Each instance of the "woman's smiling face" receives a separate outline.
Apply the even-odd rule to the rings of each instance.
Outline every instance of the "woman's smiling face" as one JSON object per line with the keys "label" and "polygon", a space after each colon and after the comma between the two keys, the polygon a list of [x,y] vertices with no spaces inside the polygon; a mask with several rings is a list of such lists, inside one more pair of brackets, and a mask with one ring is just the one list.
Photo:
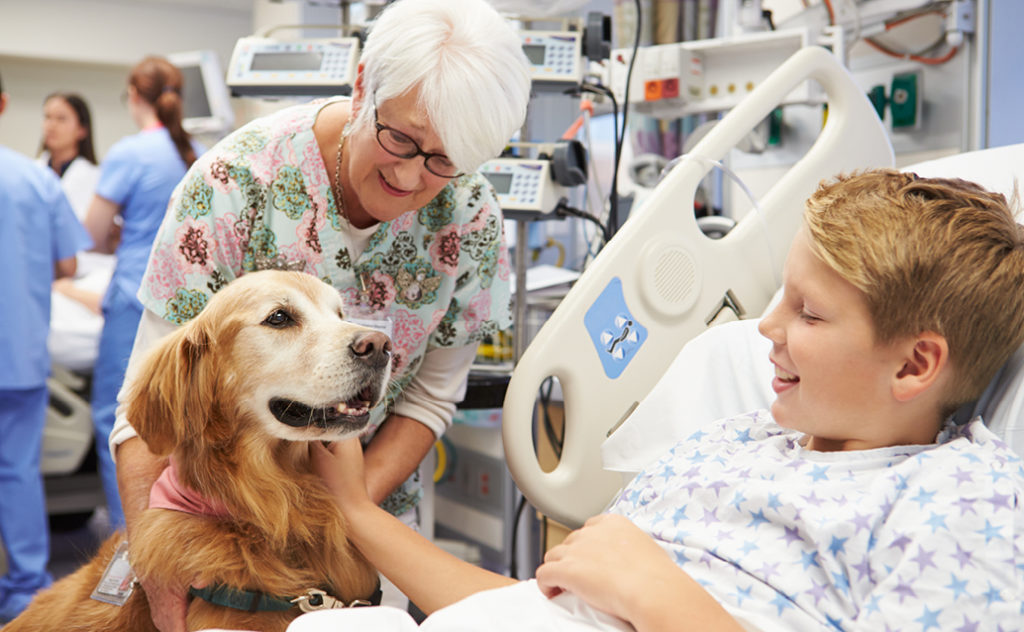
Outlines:
{"label": "woman's smiling face", "polygon": [[[392,220],[408,211],[421,208],[434,199],[451,179],[440,177],[425,168],[423,155],[405,159],[394,155],[383,148],[378,141],[376,128],[371,124],[353,131],[345,145],[349,191],[355,195],[366,217],[361,219],[382,222]],[[423,152],[445,154],[441,141],[418,103],[418,91],[414,90],[376,105],[367,99],[362,102],[361,107],[375,108],[378,122],[413,139]],[[358,217],[349,217],[357,225],[361,224]]]}

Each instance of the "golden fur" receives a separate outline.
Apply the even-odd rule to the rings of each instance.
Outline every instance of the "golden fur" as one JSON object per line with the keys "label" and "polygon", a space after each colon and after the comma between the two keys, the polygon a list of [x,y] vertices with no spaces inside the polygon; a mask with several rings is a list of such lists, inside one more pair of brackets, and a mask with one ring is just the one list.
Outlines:
{"label": "golden fur", "polygon": [[[130,391],[128,417],[154,454],[173,455],[180,483],[225,506],[229,517],[205,517],[168,509],[148,508],[134,526],[130,555],[135,572],[173,586],[202,581],[281,596],[297,596],[319,587],[345,602],[368,598],[377,586],[377,573],[346,539],[345,520],[310,464],[307,441],[334,441],[357,434],[366,426],[365,406],[346,407],[342,402],[378,401],[390,375],[390,344],[385,336],[343,321],[339,293],[314,277],[292,272],[265,271],[245,275],[218,292],[198,317],[168,337],[146,358]],[[122,608],[89,598],[122,534],[115,534],[92,561],[39,595],[22,615],[4,628],[4,632],[90,630],[153,630],[145,594],[139,586]],[[283,630],[300,611],[250,613],[192,599],[187,618],[189,630],[208,628]],[[270,402],[280,398],[309,406],[309,423],[285,423],[271,412]]]}

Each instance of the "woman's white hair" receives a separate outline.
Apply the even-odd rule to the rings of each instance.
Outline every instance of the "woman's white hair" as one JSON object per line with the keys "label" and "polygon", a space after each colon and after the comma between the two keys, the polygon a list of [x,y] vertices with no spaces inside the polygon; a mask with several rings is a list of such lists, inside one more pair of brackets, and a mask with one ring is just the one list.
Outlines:
{"label": "woman's white hair", "polygon": [[530,94],[529,66],[519,37],[509,22],[484,0],[398,0],[385,8],[372,24],[362,52],[364,101],[357,124],[369,125],[373,107],[419,87],[419,102],[443,145],[446,155],[461,172],[470,172],[498,154],[524,122]]}

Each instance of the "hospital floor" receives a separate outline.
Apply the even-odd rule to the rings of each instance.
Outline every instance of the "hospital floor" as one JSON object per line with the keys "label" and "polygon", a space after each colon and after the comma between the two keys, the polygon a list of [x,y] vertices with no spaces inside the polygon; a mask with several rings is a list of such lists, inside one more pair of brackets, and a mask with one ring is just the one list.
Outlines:
{"label": "hospital floor", "polygon": [[[70,574],[91,558],[102,542],[111,532],[105,509],[98,509],[86,524],[69,527],[58,524],[51,527],[50,538],[50,560],[48,569],[55,580]],[[6,570],[6,561],[3,550],[0,548],[0,575]]]}
{"label": "hospital floor", "polygon": [[51,552],[49,569],[55,580],[71,573],[93,556],[99,545],[111,532],[108,516],[105,508],[97,508],[86,524],[72,527],[54,523],[51,527]]}
{"label": "hospital floor", "polygon": [[[58,519],[51,524],[50,541],[50,560],[48,568],[55,580],[59,579],[73,572],[92,557],[100,544],[110,533],[109,519],[105,508],[97,508],[85,524],[75,521],[69,524],[66,520]],[[0,571],[6,570],[6,561],[0,548]],[[0,629],[5,627],[0,623]]]}

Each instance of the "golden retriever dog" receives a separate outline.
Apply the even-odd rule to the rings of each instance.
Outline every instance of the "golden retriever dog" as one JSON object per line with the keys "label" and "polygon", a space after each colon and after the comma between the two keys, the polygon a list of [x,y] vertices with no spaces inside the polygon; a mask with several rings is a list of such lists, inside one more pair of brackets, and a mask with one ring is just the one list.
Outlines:
{"label": "golden retriever dog", "polygon": [[[170,456],[172,485],[207,508],[201,513],[152,506],[143,512],[133,529],[128,555],[135,574],[184,588],[193,583],[231,597],[233,608],[196,596],[189,601],[188,629],[283,630],[302,611],[288,602],[317,589],[346,604],[371,598],[378,586],[378,574],[347,540],[345,519],[311,466],[307,442],[340,440],[359,434],[367,426],[370,409],[381,400],[391,373],[390,341],[385,335],[344,321],[339,293],[315,277],[297,272],[265,271],[244,275],[217,292],[198,316],[157,344],[130,384],[128,418],[153,453]],[[134,632],[154,629],[143,589],[138,584],[123,606],[113,605],[91,598],[123,535],[115,534],[89,563],[39,594],[25,612],[4,628],[4,632],[89,630]],[[274,605],[288,609],[246,611]]]}

